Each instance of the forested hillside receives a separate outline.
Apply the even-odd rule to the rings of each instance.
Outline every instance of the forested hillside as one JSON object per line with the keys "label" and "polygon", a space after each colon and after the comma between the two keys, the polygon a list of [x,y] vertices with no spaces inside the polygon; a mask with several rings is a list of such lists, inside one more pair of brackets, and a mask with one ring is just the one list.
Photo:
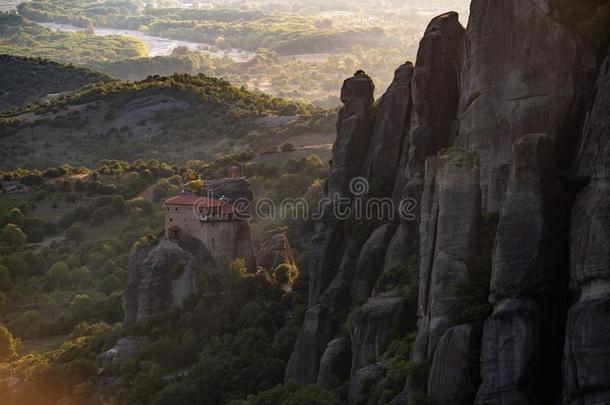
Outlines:
{"label": "forested hillside", "polygon": [[[140,82],[111,82],[94,85],[52,100],[47,104],[35,105],[5,114],[1,119],[2,168],[16,168],[26,165],[41,169],[66,163],[77,165],[92,165],[101,159],[110,158],[130,159],[151,158],[177,163],[193,159],[212,159],[226,153],[248,152],[254,155],[280,153],[280,146],[293,138],[306,133],[331,134],[323,143],[332,143],[332,114],[305,104],[288,101],[264,95],[257,95],[232,85],[225,81],[204,76],[173,75],[168,77],[153,77]],[[284,152],[297,153],[294,146],[283,148]]]}
{"label": "forested hillside", "polygon": [[67,92],[72,91],[89,84],[108,82],[113,79],[105,75],[82,68],[62,65],[57,63],[42,59],[26,58],[7,55],[0,55],[0,111],[36,102],[49,96],[54,96]]}

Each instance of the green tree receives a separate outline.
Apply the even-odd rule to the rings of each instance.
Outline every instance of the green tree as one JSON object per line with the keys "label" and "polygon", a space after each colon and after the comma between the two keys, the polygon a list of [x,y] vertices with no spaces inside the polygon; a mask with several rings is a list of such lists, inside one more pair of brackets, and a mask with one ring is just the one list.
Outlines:
{"label": "green tree", "polygon": [[66,262],[62,261],[58,261],[51,266],[47,273],[47,279],[50,286],[55,287],[59,287],[63,285],[69,280],[70,274],[69,267]]}
{"label": "green tree", "polygon": [[100,290],[108,295],[123,288],[123,284],[119,278],[112,274],[110,274],[104,278],[101,284]]}
{"label": "green tree", "polygon": [[16,224],[8,223],[0,233],[0,243],[6,246],[11,247],[21,247],[26,243],[27,237],[19,227]]}
{"label": "green tree", "polygon": [[13,208],[9,211],[8,218],[8,222],[16,225],[21,226],[23,222],[23,218],[24,218],[22,211],[18,208]]}
{"label": "green tree", "polygon": [[17,355],[16,347],[17,349],[17,342],[9,330],[4,326],[0,324],[0,361],[5,361],[11,359]]}
{"label": "green tree", "polygon": [[78,222],[71,225],[66,231],[66,238],[71,241],[77,242],[78,243],[86,239],[86,232],[84,224],[80,222]]}

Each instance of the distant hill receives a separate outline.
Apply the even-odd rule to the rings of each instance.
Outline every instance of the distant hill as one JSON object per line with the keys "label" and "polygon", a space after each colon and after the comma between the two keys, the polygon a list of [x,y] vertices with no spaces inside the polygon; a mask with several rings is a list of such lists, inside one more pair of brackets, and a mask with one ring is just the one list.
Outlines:
{"label": "distant hill", "polygon": [[89,84],[108,82],[112,80],[109,76],[82,68],[64,65],[42,59],[5,55],[0,55],[0,111],[33,103],[51,95],[72,91]]}
{"label": "distant hill", "polygon": [[[77,165],[91,165],[103,158],[130,160],[142,158],[153,158],[179,164],[192,159],[211,160],[228,153],[242,153],[266,154],[277,150],[282,143],[305,133],[332,133],[333,113],[300,103],[252,93],[222,80],[200,75],[175,74],[167,77],[152,77],[140,82],[124,82],[118,81],[96,84],[57,98],[44,105],[36,105],[5,113],[0,119],[0,169],[11,169],[23,166],[43,168],[66,163]],[[316,153],[316,150],[302,149],[301,153]]]}

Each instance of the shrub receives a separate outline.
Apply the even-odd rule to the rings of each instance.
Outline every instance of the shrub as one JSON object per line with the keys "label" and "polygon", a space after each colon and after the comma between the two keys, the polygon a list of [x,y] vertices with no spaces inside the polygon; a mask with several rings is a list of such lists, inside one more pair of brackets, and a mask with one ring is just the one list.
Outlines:
{"label": "shrub", "polygon": [[0,362],[9,360],[17,355],[17,342],[9,330],[4,326],[0,324]]}
{"label": "shrub", "polygon": [[22,247],[26,243],[27,237],[25,233],[15,224],[9,223],[4,228],[0,233],[0,244],[13,248],[17,248]]}

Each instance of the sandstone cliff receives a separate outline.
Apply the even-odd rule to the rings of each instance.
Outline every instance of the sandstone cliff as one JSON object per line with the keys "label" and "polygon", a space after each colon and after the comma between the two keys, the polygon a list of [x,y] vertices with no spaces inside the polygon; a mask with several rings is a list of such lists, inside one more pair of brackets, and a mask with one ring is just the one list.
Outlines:
{"label": "sandstone cliff", "polygon": [[[375,387],[386,387],[394,366],[383,357],[389,340],[413,337],[405,381],[391,404],[406,404],[426,397],[433,404],[610,404],[610,342],[607,324],[610,319],[610,243],[608,239],[610,226],[610,62],[607,55],[595,56],[590,45],[569,26],[556,19],[557,11],[547,0],[473,0],[468,28],[462,28],[455,13],[442,14],[431,22],[422,39],[416,62],[400,66],[390,87],[373,108],[373,82],[361,71],[344,83],[332,164],[325,191],[330,198],[348,197],[352,210],[376,198],[389,198],[397,205],[408,198],[418,202],[413,216],[378,217],[364,221],[352,217],[337,219],[334,205],[317,225],[310,279],[309,306],[286,371],[286,379],[305,384],[327,384],[332,374],[350,382],[348,403],[379,403]],[[408,299],[402,284],[378,294],[379,282],[404,279],[413,258],[417,264],[417,328],[408,328]],[[369,181],[364,189],[349,187],[357,176]]]}

